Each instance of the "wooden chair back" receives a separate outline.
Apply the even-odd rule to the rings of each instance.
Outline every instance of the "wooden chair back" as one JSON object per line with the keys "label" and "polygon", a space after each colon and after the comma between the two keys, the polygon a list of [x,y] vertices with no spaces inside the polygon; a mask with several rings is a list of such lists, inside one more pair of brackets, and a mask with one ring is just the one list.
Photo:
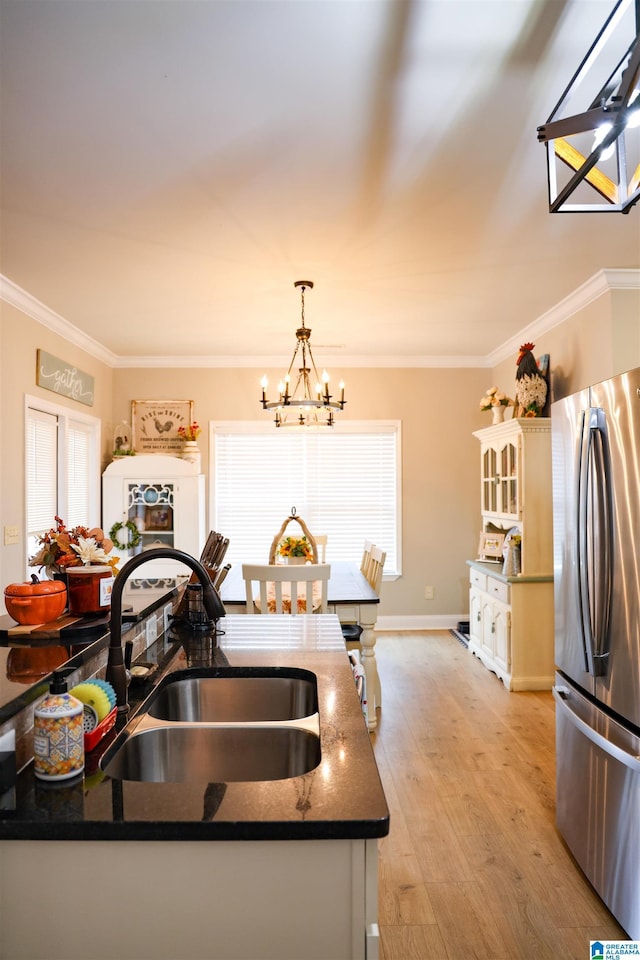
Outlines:
{"label": "wooden chair back", "polygon": [[[328,582],[331,568],[329,564],[275,565],[242,564],[242,575],[245,582],[246,602],[246,614],[255,614],[288,613],[295,614],[327,613]],[[256,596],[254,584],[259,588]]]}
{"label": "wooden chair back", "polygon": [[326,561],[326,548],[328,539],[327,535],[320,535],[314,537],[318,553],[318,562],[324,564]]}
{"label": "wooden chair back", "polygon": [[370,555],[370,560],[367,572],[365,575],[371,586],[379,596],[382,581],[385,559],[386,561],[386,552],[372,545]]}
{"label": "wooden chair back", "polygon": [[365,540],[364,542],[362,560],[361,558],[360,570],[366,578],[368,571],[368,569],[370,562],[371,549],[373,545],[371,541]]}

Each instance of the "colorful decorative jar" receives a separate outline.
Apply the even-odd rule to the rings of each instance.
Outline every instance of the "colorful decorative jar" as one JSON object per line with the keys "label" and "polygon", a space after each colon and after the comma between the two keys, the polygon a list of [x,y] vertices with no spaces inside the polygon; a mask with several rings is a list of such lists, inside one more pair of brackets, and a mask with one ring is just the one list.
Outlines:
{"label": "colorful decorative jar", "polygon": [[113,570],[109,565],[86,565],[77,567],[68,567],[69,613],[76,616],[93,616],[105,614],[110,610],[111,602],[111,594],[114,581]]}

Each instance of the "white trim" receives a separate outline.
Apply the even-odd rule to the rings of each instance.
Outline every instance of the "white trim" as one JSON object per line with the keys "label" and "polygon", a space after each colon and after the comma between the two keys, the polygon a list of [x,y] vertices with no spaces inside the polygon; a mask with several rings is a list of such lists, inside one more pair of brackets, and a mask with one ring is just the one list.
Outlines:
{"label": "white trim", "polygon": [[519,347],[522,342],[539,339],[541,335],[550,331],[605,294],[613,290],[629,290],[640,289],[640,269],[604,269],[597,273],[548,311],[488,355],[489,366],[494,366],[518,352]]}
{"label": "white trim", "polygon": [[374,627],[375,633],[389,632],[455,629],[459,622],[468,618],[468,611],[463,614],[422,615],[408,616],[399,615],[379,616]]}
{"label": "white trim", "polygon": [[[262,371],[266,368],[287,368],[291,360],[291,356],[203,356],[177,357],[173,356],[159,357],[119,357],[115,366],[121,368],[203,368],[210,369],[219,368],[258,369]],[[478,356],[399,356],[355,355],[351,356],[325,353],[332,365],[339,361],[341,371],[354,368],[472,368],[490,367],[489,358]]]}
{"label": "white trim", "polygon": [[0,298],[62,337],[82,349],[87,353],[111,367],[118,366],[118,357],[94,339],[83,332],[11,281],[0,274]]}
{"label": "white trim", "polygon": [[[93,475],[90,490],[90,516],[85,520],[91,526],[100,524],[101,510],[101,437],[102,419],[81,410],[59,405],[43,398],[25,394],[23,410],[23,430],[26,435],[26,427],[28,410],[33,409],[56,416],[65,434],[69,420],[84,423],[91,427],[91,455],[94,462]],[[66,477],[66,445],[59,442],[59,466]],[[25,492],[26,498],[26,478],[28,473],[27,456],[27,447],[25,442],[25,460],[24,464]],[[22,542],[27,545],[26,526],[27,520],[25,509]],[[54,527],[54,517],[51,517],[51,526]],[[66,503],[60,508],[64,513]],[[63,434],[59,434],[59,441],[63,439]],[[29,559],[25,555],[25,562]]]}
{"label": "white trim", "polygon": [[[359,368],[491,368],[516,353],[520,344],[527,340],[534,340],[565,321],[590,303],[612,290],[640,290],[640,270],[632,268],[627,269],[603,268],[565,298],[486,356],[343,356],[335,354],[342,369]],[[190,369],[243,368],[258,369],[287,367],[291,356],[277,357],[189,356],[185,357],[167,356],[118,356],[70,323],[0,273],[0,300],[7,302],[112,368],[186,368]]]}

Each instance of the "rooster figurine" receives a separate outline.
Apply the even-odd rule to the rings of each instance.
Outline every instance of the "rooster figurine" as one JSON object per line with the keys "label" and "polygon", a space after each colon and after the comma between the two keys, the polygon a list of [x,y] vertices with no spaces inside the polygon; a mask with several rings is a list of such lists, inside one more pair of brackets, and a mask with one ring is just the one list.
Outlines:
{"label": "rooster figurine", "polygon": [[547,383],[540,371],[532,352],[535,345],[531,343],[525,343],[520,348],[517,360],[516,383],[515,393],[516,398],[522,409],[524,417],[540,417],[545,404],[547,393]]}

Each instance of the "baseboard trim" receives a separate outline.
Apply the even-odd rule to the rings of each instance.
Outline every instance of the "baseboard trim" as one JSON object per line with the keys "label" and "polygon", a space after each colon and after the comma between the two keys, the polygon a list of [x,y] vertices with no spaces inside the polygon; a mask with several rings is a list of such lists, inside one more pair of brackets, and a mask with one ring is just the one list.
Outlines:
{"label": "baseboard trim", "polygon": [[455,629],[460,621],[468,618],[468,613],[460,614],[421,616],[382,616],[377,618],[375,629],[376,633],[383,632],[417,631]]}

